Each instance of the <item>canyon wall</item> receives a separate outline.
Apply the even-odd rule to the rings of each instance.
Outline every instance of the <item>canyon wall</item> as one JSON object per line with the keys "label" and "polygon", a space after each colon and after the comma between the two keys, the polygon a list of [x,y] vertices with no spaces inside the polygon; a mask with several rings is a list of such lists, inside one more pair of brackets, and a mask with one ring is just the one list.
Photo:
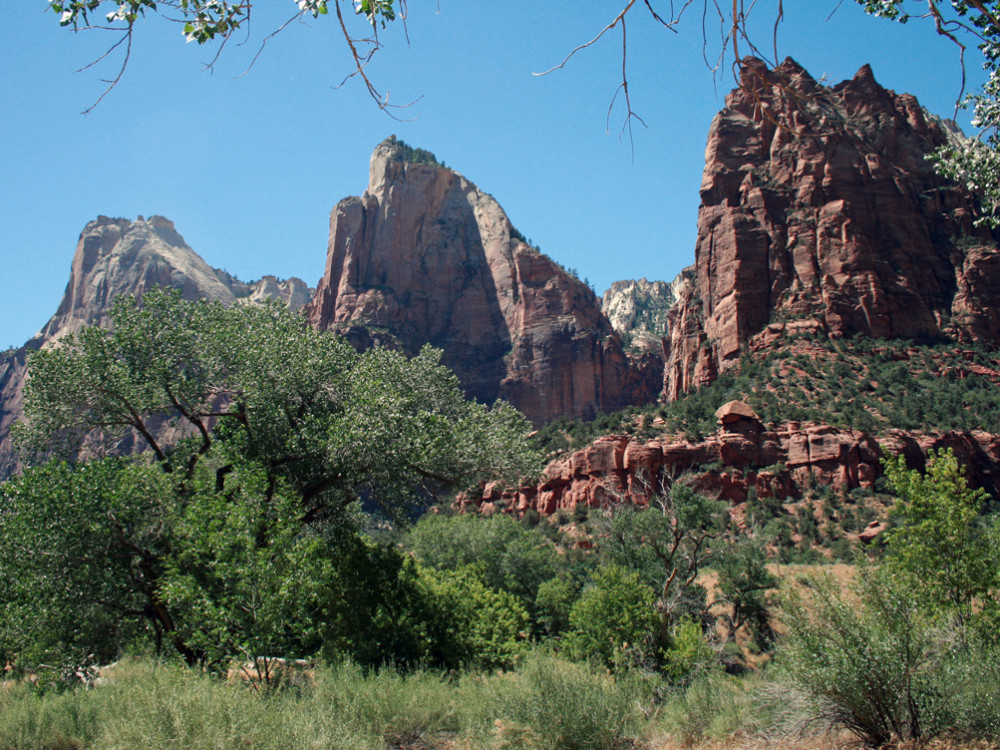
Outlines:
{"label": "canyon wall", "polygon": [[740,84],[711,124],[702,183],[694,267],[687,272],[669,317],[671,334],[663,387],[666,397],[673,400],[735,366],[749,341],[770,323],[786,323],[827,336],[863,335],[886,338],[1000,342],[1000,260],[996,234],[973,223],[978,213],[973,197],[935,173],[926,156],[957,136],[908,94],[898,95],[878,85],[867,65],[852,79],[829,88],[820,84],[791,59],[771,71],[760,60],[746,59]]}

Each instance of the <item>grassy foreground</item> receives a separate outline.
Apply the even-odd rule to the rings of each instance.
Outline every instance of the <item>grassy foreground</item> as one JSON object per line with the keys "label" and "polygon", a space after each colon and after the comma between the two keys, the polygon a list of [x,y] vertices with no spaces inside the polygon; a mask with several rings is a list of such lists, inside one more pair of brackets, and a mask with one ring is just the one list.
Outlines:
{"label": "grassy foreground", "polygon": [[533,654],[515,671],[486,675],[446,675],[422,670],[403,676],[389,669],[366,675],[354,664],[318,668],[302,685],[260,691],[181,667],[148,660],[128,660],[117,664],[99,686],[47,694],[26,683],[7,683],[0,691],[0,750],[122,750],[135,748],[357,750],[440,748],[444,749],[547,750],[658,748],[717,741],[787,739],[806,713],[800,699],[762,686],[761,680],[737,681],[718,675],[706,677],[685,690],[670,691],[650,677],[636,674],[616,677],[550,655]]}

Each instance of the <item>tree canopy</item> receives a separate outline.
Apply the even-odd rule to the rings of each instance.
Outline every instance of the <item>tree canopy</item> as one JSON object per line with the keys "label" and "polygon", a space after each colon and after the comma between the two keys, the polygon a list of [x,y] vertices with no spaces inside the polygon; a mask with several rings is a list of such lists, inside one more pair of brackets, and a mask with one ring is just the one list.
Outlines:
{"label": "tree canopy", "polygon": [[[371,514],[402,522],[436,497],[491,479],[514,480],[537,470],[540,461],[525,439],[531,424],[508,404],[487,407],[464,399],[456,377],[440,364],[440,353],[428,348],[412,359],[380,348],[358,353],[338,335],[311,329],[303,318],[279,305],[232,305],[183,301],[177,293],[153,290],[141,302],[121,297],[111,310],[112,329],[89,328],[31,356],[20,442],[36,464],[0,489],[0,580],[15,594],[0,603],[0,651],[33,642],[39,659],[48,653],[113,656],[126,632],[137,638],[145,627],[170,643],[190,662],[211,662],[240,653],[315,653],[329,644],[346,643],[354,653],[419,659],[431,649],[423,629],[390,631],[422,608],[442,606],[442,595],[417,591],[415,572],[395,554],[359,540]],[[358,627],[341,606],[356,598],[350,610],[367,623],[363,631],[383,642],[382,648],[356,643]],[[378,583],[363,597],[356,589],[368,577]],[[131,458],[102,457],[132,449]]]}

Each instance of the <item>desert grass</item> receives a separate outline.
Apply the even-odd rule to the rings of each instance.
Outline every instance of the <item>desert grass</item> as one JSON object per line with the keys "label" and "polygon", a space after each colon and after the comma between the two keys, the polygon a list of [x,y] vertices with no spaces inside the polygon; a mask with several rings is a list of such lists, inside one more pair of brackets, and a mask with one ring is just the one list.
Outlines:
{"label": "desert grass", "polygon": [[[106,673],[99,686],[47,693],[25,682],[0,690],[0,750],[430,750],[815,750],[858,748],[857,739],[816,720],[821,713],[810,698],[772,670],[739,679],[719,673],[705,674],[686,689],[670,688],[653,675],[638,673],[619,675],[540,651],[530,654],[514,671],[489,673],[446,673],[417,669],[404,674],[390,668],[366,672],[355,664],[319,665],[308,682],[264,689],[228,681],[183,666],[146,659],[125,660]],[[938,741],[920,747],[905,745],[891,750],[997,750],[998,745]]]}
{"label": "desert grass", "polygon": [[624,750],[645,745],[642,696],[649,693],[631,679],[617,680],[608,675],[548,654],[531,655],[519,669],[508,673],[449,675],[420,669],[404,675],[390,668],[366,673],[353,663],[317,668],[309,685],[269,690],[250,689],[182,666],[138,659],[120,664],[101,686],[40,694],[29,683],[20,684],[0,694],[0,750],[229,750],[372,750],[440,748],[450,750]]}

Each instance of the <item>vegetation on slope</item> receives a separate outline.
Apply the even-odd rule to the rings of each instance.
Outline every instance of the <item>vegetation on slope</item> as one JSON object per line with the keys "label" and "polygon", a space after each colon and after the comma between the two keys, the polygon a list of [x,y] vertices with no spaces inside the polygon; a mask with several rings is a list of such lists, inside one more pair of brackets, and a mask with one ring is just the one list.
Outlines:
{"label": "vegetation on slope", "polygon": [[[699,389],[674,402],[630,408],[586,422],[579,420],[556,420],[540,430],[535,438],[537,446],[548,452],[580,447],[599,435],[613,433],[652,435],[679,432],[696,440],[717,430],[715,411],[729,400],[742,400],[751,405],[764,423],[807,421],[860,430],[876,436],[894,428],[919,431],[978,430],[1000,433],[1000,354],[972,345],[917,345],[906,341],[859,338],[834,339],[799,336],[780,340],[762,351],[745,354],[736,369],[725,373],[708,386]],[[658,417],[664,421],[654,429],[653,420]]]}

